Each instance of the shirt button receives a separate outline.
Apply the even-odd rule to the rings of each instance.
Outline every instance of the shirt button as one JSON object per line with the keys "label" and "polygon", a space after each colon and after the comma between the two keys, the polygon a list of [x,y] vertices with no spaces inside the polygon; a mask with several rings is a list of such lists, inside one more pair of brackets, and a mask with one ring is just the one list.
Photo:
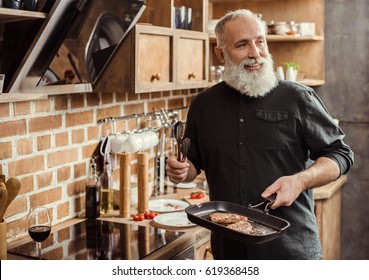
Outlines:
{"label": "shirt button", "polygon": [[240,141],[240,145],[243,145],[245,143],[242,141]]}
{"label": "shirt button", "polygon": [[240,118],[240,122],[243,123],[244,121],[244,119],[242,118]]}

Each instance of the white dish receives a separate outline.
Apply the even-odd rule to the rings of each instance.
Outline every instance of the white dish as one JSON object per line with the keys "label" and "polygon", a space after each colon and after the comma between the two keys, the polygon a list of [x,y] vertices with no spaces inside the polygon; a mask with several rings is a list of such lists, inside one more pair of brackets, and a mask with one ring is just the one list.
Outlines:
{"label": "white dish", "polygon": [[159,214],[158,216],[154,217],[154,221],[159,224],[161,225],[173,227],[190,227],[195,226],[197,225],[193,223],[188,220],[187,215],[185,212],[175,212],[177,213],[173,213]]}
{"label": "white dish", "polygon": [[167,183],[167,185],[172,186],[176,186],[178,188],[183,189],[187,189],[196,188],[197,186],[197,184],[193,182],[189,183],[182,183],[176,184],[168,180]]}
{"label": "white dish", "polygon": [[181,200],[169,199],[157,199],[153,200],[149,200],[149,210],[152,211],[160,213],[164,213],[181,211],[190,206],[190,204],[186,202]]}

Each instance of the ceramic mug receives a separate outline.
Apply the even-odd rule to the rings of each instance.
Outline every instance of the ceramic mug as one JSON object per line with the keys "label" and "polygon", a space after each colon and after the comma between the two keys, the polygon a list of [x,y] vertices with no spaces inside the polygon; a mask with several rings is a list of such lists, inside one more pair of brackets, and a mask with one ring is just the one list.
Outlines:
{"label": "ceramic mug", "polygon": [[127,134],[119,134],[121,135],[116,135],[111,141],[111,149],[112,153],[116,154],[118,153],[122,153],[123,151],[124,146],[124,142],[128,139],[129,135]]}
{"label": "ceramic mug", "polygon": [[159,141],[158,135],[154,131],[148,130],[150,131],[147,131],[140,133],[141,138],[142,138],[144,143],[143,146],[143,150],[145,150],[157,145]]}
{"label": "ceramic mug", "polygon": [[144,144],[144,142],[142,138],[139,134],[140,133],[132,133],[132,131],[129,135],[129,136],[124,142],[122,146],[122,151],[125,152],[130,153],[134,153],[143,150]]}

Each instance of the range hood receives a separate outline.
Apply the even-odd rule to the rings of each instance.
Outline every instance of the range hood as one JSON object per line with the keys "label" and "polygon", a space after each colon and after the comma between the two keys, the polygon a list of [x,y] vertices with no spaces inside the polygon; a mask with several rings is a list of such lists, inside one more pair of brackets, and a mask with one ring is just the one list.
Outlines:
{"label": "range hood", "polygon": [[133,0],[62,0],[58,1],[54,0],[49,8],[48,17],[39,28],[38,34],[34,35],[35,38],[16,69],[9,79],[6,85],[6,92],[25,93],[53,92],[53,88],[60,87],[67,84],[75,86],[82,92],[91,92],[129,32],[136,24],[146,7],[145,1]]}

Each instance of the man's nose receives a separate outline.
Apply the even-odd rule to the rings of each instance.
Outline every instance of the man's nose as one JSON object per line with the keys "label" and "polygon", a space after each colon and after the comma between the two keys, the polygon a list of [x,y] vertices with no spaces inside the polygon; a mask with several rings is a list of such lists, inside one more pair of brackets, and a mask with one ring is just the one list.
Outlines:
{"label": "man's nose", "polygon": [[259,49],[256,45],[255,43],[251,43],[249,46],[248,58],[258,58],[260,55]]}

